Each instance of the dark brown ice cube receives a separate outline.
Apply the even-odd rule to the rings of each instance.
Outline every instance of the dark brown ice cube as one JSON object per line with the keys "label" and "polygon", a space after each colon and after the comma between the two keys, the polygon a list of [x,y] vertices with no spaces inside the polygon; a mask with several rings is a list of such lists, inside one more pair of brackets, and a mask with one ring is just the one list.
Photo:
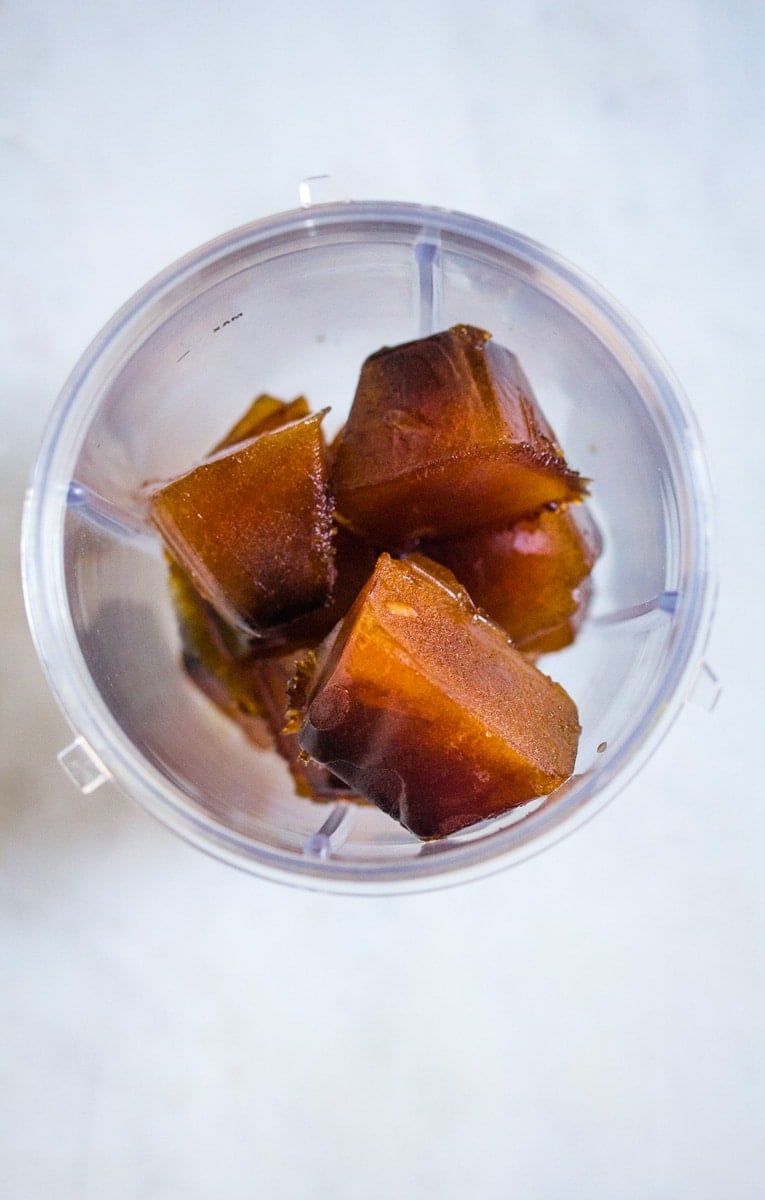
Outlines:
{"label": "dark brown ice cube", "polygon": [[257,635],[322,606],[329,601],[335,577],[332,512],[320,424],[322,413],[252,437],[212,456],[191,471],[154,490],[150,498],[150,514],[174,560],[185,570],[203,596],[231,626]]}
{"label": "dark brown ice cube", "polygon": [[304,716],[298,742],[304,751],[423,839],[443,836],[551,792],[572,774],[580,732],[576,708],[565,691],[518,654],[498,627],[479,614],[462,588],[448,586],[446,573],[431,574],[419,563],[396,560],[382,554],[372,578],[337,631],[303,697]]}
{"label": "dark brown ice cube", "polygon": [[338,512],[357,530],[379,545],[402,547],[423,536],[442,538],[483,526],[504,525],[549,503],[569,501],[584,493],[584,481],[570,468],[514,354],[493,342],[487,332],[461,324],[445,332],[376,352],[364,362],[351,411],[333,456],[332,481]]}

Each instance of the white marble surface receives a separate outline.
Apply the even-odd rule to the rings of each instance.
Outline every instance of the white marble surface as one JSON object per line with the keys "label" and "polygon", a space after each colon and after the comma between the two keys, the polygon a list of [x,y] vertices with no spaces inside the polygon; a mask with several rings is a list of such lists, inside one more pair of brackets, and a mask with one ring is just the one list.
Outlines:
{"label": "white marble surface", "polygon": [[[0,817],[0,1196],[5,1200],[163,1200],[429,1197],[746,1200],[764,1195],[765,811],[761,794],[763,668],[762,417],[763,154],[765,8],[754,0],[538,0],[365,4],[159,3],[142,7],[125,0],[7,0],[0,8],[0,319],[2,668],[2,809]],[[556,248],[602,282],[645,325],[683,381],[703,425],[720,497],[722,593],[708,657],[724,683],[714,714],[687,708],[651,763],[610,808],[558,847],[506,874],[445,893],[364,901],[291,890],[240,875],[190,849],[115,792],[83,797],[64,779],[53,758],[69,734],[44,686],[26,630],[18,582],[17,541],[23,488],[47,412],[71,365],[109,314],[155,271],[220,230],[294,205],[299,179],[329,171],[348,195],[439,203],[507,223]]]}

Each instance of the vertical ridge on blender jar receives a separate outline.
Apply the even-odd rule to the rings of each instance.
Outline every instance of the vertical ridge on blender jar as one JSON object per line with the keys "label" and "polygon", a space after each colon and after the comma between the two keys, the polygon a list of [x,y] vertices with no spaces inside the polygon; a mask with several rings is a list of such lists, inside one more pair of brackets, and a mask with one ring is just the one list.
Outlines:
{"label": "vertical ridge on blender jar", "polygon": [[640,621],[642,627],[656,624],[657,619],[668,618],[674,614],[678,605],[679,593],[672,591],[666,591],[643,602],[615,610],[596,614],[591,617],[591,623],[598,627],[611,627],[617,630],[625,624]]}
{"label": "vertical ridge on blender jar", "polygon": [[419,308],[418,331],[420,338],[438,331],[440,324],[441,295],[442,289],[442,267],[439,236],[430,231],[425,230],[421,239],[415,245],[415,255],[418,271],[418,286]]}
{"label": "vertical ridge on blender jar", "polygon": [[355,819],[355,814],[352,806],[344,803],[338,803],[333,806],[329,814],[319,829],[307,838],[303,846],[303,854],[324,859],[329,858],[331,853],[337,850],[343,845],[350,833]]}
{"label": "vertical ridge on blender jar", "polygon": [[152,534],[139,513],[126,510],[79,482],[72,480],[68,486],[66,501],[68,509],[76,512],[93,527],[123,542],[127,542],[151,553],[157,555],[160,549],[158,541]]}

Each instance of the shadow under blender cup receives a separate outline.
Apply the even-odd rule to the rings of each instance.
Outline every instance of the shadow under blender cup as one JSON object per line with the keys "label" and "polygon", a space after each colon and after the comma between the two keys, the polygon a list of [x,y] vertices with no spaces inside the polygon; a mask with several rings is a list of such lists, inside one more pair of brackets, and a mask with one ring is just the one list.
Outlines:
{"label": "shadow under blender cup", "polygon": [[[370,202],[322,205],[269,218],[224,235],[173,265],[129,301],[84,353],[58,401],[44,438],[28,497],[23,534],[23,573],[30,623],[49,682],[78,736],[66,758],[88,791],[108,777],[184,837],[228,862],[263,876],[308,887],[377,893],[433,887],[483,874],[518,861],[562,836],[610,799],[647,759],[685,702],[699,673],[714,603],[710,485],[695,423],[680,389],[644,335],[600,289],[558,256],[513,232],[469,216],[415,205]],[[274,753],[257,750],[189,684],[180,666],[177,633],[159,544],[147,528],[140,493],[146,481],[169,478],[199,460],[260,390],[287,397],[307,393],[314,410],[329,406],[328,436],[345,420],[361,363],[371,351],[459,323],[478,325],[516,353],[573,467],[593,480],[590,503],[604,536],[604,552],[594,571],[594,605],[573,646],[540,663],[575,698],[583,728],[575,776],[548,798],[439,842],[422,844],[372,806],[316,804],[295,796],[285,765]]]}

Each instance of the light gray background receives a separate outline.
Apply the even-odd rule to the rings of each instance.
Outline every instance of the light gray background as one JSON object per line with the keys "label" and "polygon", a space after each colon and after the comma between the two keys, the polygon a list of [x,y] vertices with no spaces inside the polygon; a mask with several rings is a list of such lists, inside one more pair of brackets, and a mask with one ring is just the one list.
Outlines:
{"label": "light gray background", "polygon": [[[361,4],[8,0],[0,5],[0,407],[0,572],[2,686],[0,1196],[4,1200],[161,1200],[430,1197],[744,1200],[765,1195],[763,1019],[765,997],[762,757],[763,573],[763,76],[765,8],[758,0],[540,0]],[[557,249],[604,284],[644,325],[683,381],[702,424],[719,490],[722,592],[708,656],[724,687],[713,714],[688,706],[653,761],[607,811],[556,848],[505,874],[453,891],[401,899],[353,900],[291,890],[240,875],[190,849],[113,791],[81,797],[54,762],[70,735],[47,693],[27,635],[18,582],[17,547],[23,489],[47,413],[71,366],[104,321],[146,279],[186,250],[230,227],[295,205],[300,178],[329,171],[340,195],[433,202],[505,223]]]}

